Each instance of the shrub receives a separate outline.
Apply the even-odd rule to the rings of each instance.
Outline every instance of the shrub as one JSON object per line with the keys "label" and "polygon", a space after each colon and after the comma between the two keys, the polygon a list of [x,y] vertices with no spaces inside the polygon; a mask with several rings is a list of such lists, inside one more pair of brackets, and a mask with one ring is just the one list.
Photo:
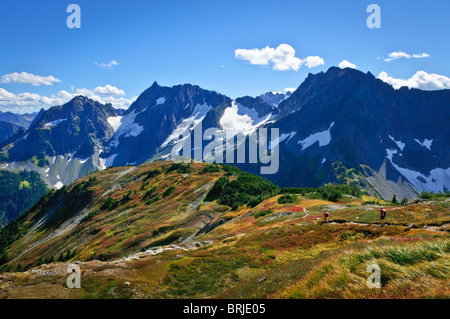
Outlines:
{"label": "shrub", "polygon": [[112,197],[108,197],[105,201],[101,206],[100,209],[103,210],[111,210],[119,206],[119,201],[111,198]]}
{"label": "shrub", "polygon": [[434,193],[433,191],[431,192],[427,192],[423,191],[421,194],[421,198],[424,199],[434,199],[450,197],[450,194],[448,190],[447,190],[444,192]]}
{"label": "shrub", "polygon": [[127,194],[126,194],[122,197],[120,201],[120,205],[122,205],[126,203],[130,200],[131,200],[131,193],[132,195],[131,191],[128,191]]}
{"label": "shrub", "polygon": [[267,198],[275,195],[279,192],[279,188],[277,186],[261,177],[240,171],[240,174],[237,179],[231,181],[226,177],[219,178],[208,193],[205,199],[210,201],[217,199],[220,204],[229,206],[233,209],[236,209],[242,205],[255,206],[262,201]]}
{"label": "shrub", "polygon": [[146,199],[152,197],[152,196],[154,193],[157,187],[155,186],[153,186],[150,190],[146,191],[143,197],[143,199]]}
{"label": "shrub", "polygon": [[362,193],[357,187],[348,185],[346,184],[341,185],[329,183],[329,184],[324,185],[317,188],[317,191],[323,199],[328,200],[333,202],[337,202],[343,195],[349,195],[357,197],[361,197]]}
{"label": "shrub", "polygon": [[270,210],[265,210],[258,212],[257,212],[253,214],[254,218],[258,219],[259,218],[271,213],[272,213],[272,210],[268,209]]}
{"label": "shrub", "polygon": [[214,165],[206,165],[200,172],[200,174],[212,173],[216,172],[220,172],[221,170],[221,168],[217,165],[212,164]]}
{"label": "shrub", "polygon": [[191,164],[179,163],[173,163],[166,171],[166,173],[173,172],[171,171],[175,171],[178,173],[188,173],[191,169]]}
{"label": "shrub", "polygon": [[175,190],[175,186],[171,185],[173,186],[171,186],[165,190],[163,194],[162,193],[162,198],[164,198],[168,196]]}
{"label": "shrub", "polygon": [[158,169],[154,169],[154,170],[149,171],[144,178],[143,181],[146,182],[147,180],[156,176],[161,173],[160,172]]}
{"label": "shrub", "polygon": [[306,187],[302,187],[296,188],[291,187],[287,188],[284,188],[280,190],[280,193],[283,194],[299,194],[303,195],[310,194],[316,192],[316,189],[314,188]]}
{"label": "shrub", "polygon": [[284,195],[278,198],[278,204],[294,203],[298,198],[298,196],[297,195],[285,194]]}

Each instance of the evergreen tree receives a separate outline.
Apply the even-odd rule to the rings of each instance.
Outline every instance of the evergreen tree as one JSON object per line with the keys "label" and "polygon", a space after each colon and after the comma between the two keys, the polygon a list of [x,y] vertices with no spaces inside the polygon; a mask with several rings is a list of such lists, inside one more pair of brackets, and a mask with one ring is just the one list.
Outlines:
{"label": "evergreen tree", "polygon": [[396,195],[394,194],[391,202],[394,204],[397,204],[398,202],[396,198]]}

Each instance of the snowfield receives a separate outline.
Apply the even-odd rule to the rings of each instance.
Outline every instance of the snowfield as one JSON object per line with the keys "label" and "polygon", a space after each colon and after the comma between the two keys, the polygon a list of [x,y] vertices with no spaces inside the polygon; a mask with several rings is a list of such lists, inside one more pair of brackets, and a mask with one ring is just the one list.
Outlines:
{"label": "snowfield", "polygon": [[249,135],[254,132],[255,132],[257,128],[265,124],[272,116],[272,112],[260,118],[256,110],[247,108],[232,100],[232,106],[225,109],[225,110],[219,122],[223,129],[227,134],[236,135],[237,133],[241,133],[245,135]]}
{"label": "snowfield", "polygon": [[182,119],[178,125],[166,139],[160,147],[166,147],[172,141],[178,142],[180,136],[183,136],[183,139],[187,137],[190,133],[198,124],[202,122],[207,113],[213,108],[204,101],[203,100],[203,104],[199,104],[195,105],[194,109],[190,116],[186,119]]}
{"label": "snowfield", "polygon": [[156,106],[164,104],[166,100],[165,97],[161,97],[157,99],[156,102],[156,103],[154,107],[156,107]]}
{"label": "snowfield", "polygon": [[[119,137],[122,136],[128,137],[133,136],[137,136],[143,132],[144,127],[136,123],[135,122],[135,117],[140,113],[145,111],[145,109],[140,112],[136,113],[135,110],[124,116],[120,120],[120,124],[119,126],[116,119],[110,121],[114,123],[114,125],[118,125],[115,131],[109,146],[116,147],[119,145]],[[108,122],[114,127],[110,122],[108,117]]]}
{"label": "snowfield", "polygon": [[405,168],[399,166],[393,162],[393,155],[397,154],[397,150],[386,149],[387,154],[386,158],[388,158],[392,164],[397,170],[402,175],[420,192],[424,191],[431,192],[443,192],[447,189],[450,189],[450,168],[445,169],[441,168],[436,168],[430,171],[427,176],[420,172]]}
{"label": "snowfield", "polygon": [[56,126],[62,122],[67,120],[67,118],[63,119],[60,119],[52,121],[43,125],[46,127],[52,127]]}
{"label": "snowfield", "polygon": [[393,142],[397,144],[398,147],[402,152],[403,150],[406,145],[407,144],[400,142],[402,141],[396,141],[390,134],[389,137]]}
{"label": "snowfield", "polygon": [[317,142],[319,142],[319,147],[325,146],[329,144],[331,141],[331,128],[334,126],[335,122],[332,122],[327,130],[313,134],[303,140],[297,142],[302,145],[302,151],[306,149],[311,146]]}
{"label": "snowfield", "polygon": [[102,169],[105,169],[111,166],[113,166],[113,164],[115,157],[119,154],[114,154],[106,158],[99,158],[100,162],[100,165]]}
{"label": "snowfield", "polygon": [[107,118],[107,122],[111,125],[115,133],[117,131],[121,124],[121,122],[122,116],[116,116],[114,117],[109,117]]}
{"label": "snowfield", "polygon": [[274,148],[278,145],[286,140],[287,140],[286,143],[289,142],[290,139],[295,136],[297,132],[296,131],[289,133],[283,133],[279,138],[274,141],[272,146],[272,141],[270,141],[269,148],[269,149],[273,149]]}
{"label": "snowfield", "polygon": [[53,186],[57,189],[59,189],[63,187],[65,185],[61,182],[59,181]]}
{"label": "snowfield", "polygon": [[430,150],[431,152],[431,146],[433,142],[433,139],[429,140],[428,139],[424,139],[424,140],[425,141],[421,142],[417,139],[415,139],[416,142],[423,147],[424,147]]}

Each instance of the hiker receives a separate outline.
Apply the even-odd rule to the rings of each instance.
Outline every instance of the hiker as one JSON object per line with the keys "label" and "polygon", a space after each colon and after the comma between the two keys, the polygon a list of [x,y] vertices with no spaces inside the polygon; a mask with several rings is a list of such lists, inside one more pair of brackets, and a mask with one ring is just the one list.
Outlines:
{"label": "hiker", "polygon": [[324,211],[323,215],[324,219],[324,221],[322,222],[327,223],[327,218],[329,215],[327,211]]}
{"label": "hiker", "polygon": [[385,220],[387,212],[386,211],[383,207],[384,206],[381,206],[380,213],[380,222],[383,227],[385,224]]}

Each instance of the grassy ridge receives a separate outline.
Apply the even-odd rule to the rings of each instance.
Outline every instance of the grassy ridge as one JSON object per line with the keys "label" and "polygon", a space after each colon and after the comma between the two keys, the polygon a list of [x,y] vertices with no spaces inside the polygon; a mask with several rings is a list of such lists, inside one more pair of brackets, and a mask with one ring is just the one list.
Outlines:
{"label": "grassy ridge", "polygon": [[[446,240],[439,242],[421,242],[408,245],[398,244],[389,244],[384,246],[367,247],[361,251],[351,250],[328,259],[319,265],[300,281],[280,292],[278,296],[282,298],[413,298],[417,297],[448,298],[450,291],[448,280],[450,273],[450,240]],[[369,289],[366,282],[368,275],[367,267],[374,264],[380,267],[382,289]]]}
{"label": "grassy ridge", "polygon": [[[46,195],[26,214],[19,219],[6,248],[7,255],[3,269],[10,272],[0,276],[0,292],[11,298],[19,296],[57,296],[63,298],[389,298],[448,297],[449,259],[449,236],[450,212],[447,197],[439,196],[405,205],[382,202],[388,212],[385,227],[379,225],[379,206],[374,199],[358,193],[356,188],[328,184],[321,189],[279,189],[272,184],[232,167],[200,163],[178,164],[155,162],[136,167],[112,168],[88,176],[65,188]],[[65,266],[77,259],[83,271],[82,288],[76,291],[65,289]],[[382,289],[367,289],[367,266],[373,262],[381,267]],[[146,255],[141,252],[161,245],[159,253]],[[330,214],[328,223],[323,223],[322,213],[326,209]],[[234,207],[228,197],[236,195],[240,204]],[[34,229],[44,217],[49,223]],[[53,276],[42,275],[37,271],[53,271]],[[29,273],[17,272],[32,269]]]}

